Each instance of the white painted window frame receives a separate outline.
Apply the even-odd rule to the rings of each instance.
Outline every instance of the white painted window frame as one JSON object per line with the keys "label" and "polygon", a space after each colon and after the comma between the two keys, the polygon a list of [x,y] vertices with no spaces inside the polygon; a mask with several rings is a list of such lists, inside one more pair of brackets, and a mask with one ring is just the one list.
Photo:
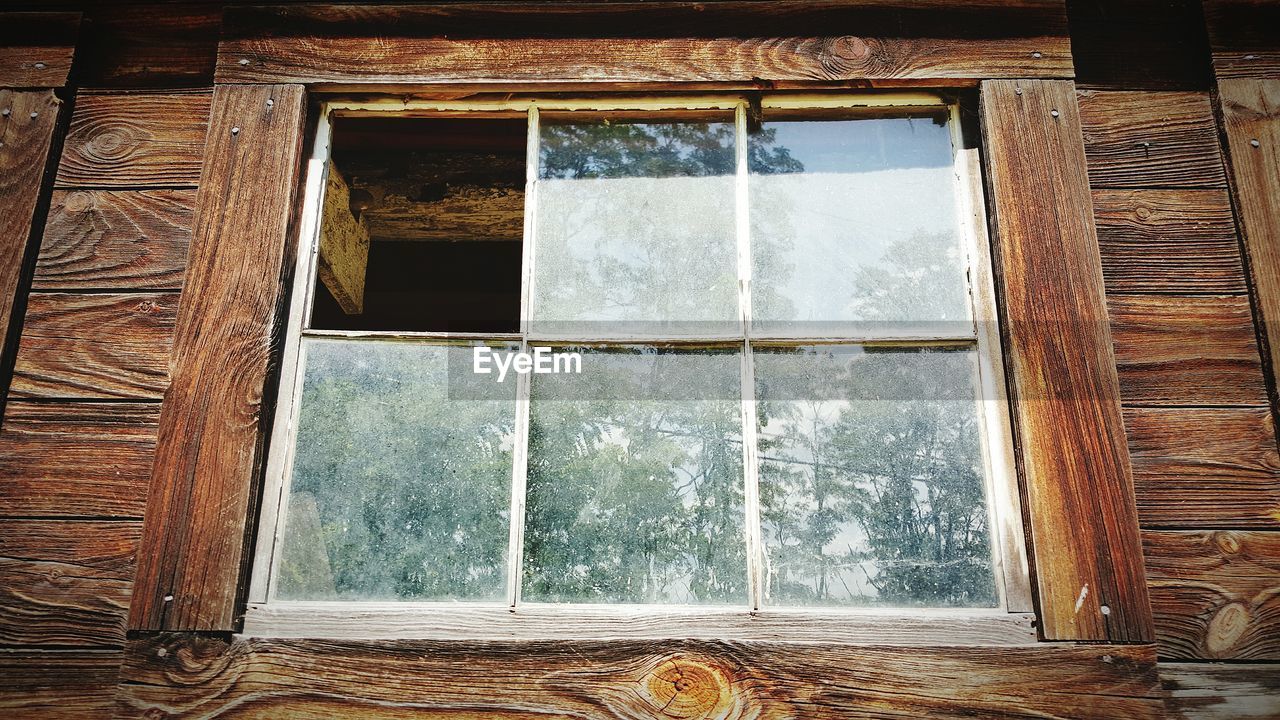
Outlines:
{"label": "white painted window frame", "polygon": [[[951,130],[959,228],[964,238],[974,332],[961,336],[767,337],[768,344],[872,343],[886,345],[957,344],[976,348],[977,395],[998,606],[994,608],[925,609],[870,607],[838,608],[767,607],[762,601],[764,552],[759,522],[758,475],[750,305],[750,274],[746,124],[747,98],[739,94],[650,97],[592,97],[575,99],[515,97],[492,100],[446,101],[404,99],[332,100],[321,105],[312,154],[307,161],[299,243],[276,408],[243,632],[244,636],[436,639],[697,638],[836,641],[911,644],[1029,644],[1037,641],[1008,407],[978,150],[964,147],[958,105],[930,92],[847,92],[832,94],[768,94],[759,100],[763,109],[947,108]],[[519,597],[529,422],[529,375],[518,375],[506,602],[410,602],[282,601],[273,599],[280,541],[283,536],[304,372],[302,337],[467,343],[478,340],[547,343],[550,338],[530,336],[529,325],[538,165],[539,111],[669,111],[685,109],[733,111],[736,131],[735,221],[742,335],[697,338],[696,342],[741,341],[743,435],[749,606],[630,605],[529,603]],[[331,118],[338,116],[442,116],[493,112],[525,112],[528,122],[520,334],[310,330],[320,222],[331,148]],[[607,342],[686,343],[690,338],[609,338]],[[607,341],[600,338],[554,338],[560,341]]]}

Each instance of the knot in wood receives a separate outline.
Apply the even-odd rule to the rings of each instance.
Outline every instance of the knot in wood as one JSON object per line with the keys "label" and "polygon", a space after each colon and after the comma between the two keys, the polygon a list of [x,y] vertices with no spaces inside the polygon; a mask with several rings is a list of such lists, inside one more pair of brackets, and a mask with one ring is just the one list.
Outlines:
{"label": "knot in wood", "polygon": [[662,716],[673,718],[700,718],[723,717],[733,702],[731,683],[727,672],[715,662],[708,659],[697,659],[686,656],[669,656],[657,664],[649,674],[644,685],[648,695],[647,699]]}
{"label": "knot in wood", "polygon": [[844,79],[853,75],[878,74],[884,71],[886,63],[871,42],[859,37],[851,36],[842,36],[829,39],[819,56],[823,70],[828,79]]}
{"label": "knot in wood", "polygon": [[87,142],[83,143],[83,152],[95,160],[104,161],[120,161],[133,154],[145,139],[146,132],[125,122],[109,121],[95,125]]}
{"label": "knot in wood", "polygon": [[1214,542],[1222,553],[1232,555],[1239,553],[1240,549],[1240,542],[1238,538],[1234,533],[1228,531],[1226,532],[1219,532],[1214,534]]}
{"label": "knot in wood", "polygon": [[72,213],[80,213],[86,211],[92,206],[93,200],[92,193],[80,191],[68,194],[63,202],[63,206],[66,211]]}
{"label": "knot in wood", "polygon": [[1210,653],[1209,657],[1221,657],[1229,654],[1235,647],[1251,624],[1249,611],[1242,603],[1231,603],[1220,609],[1210,621],[1207,631],[1205,644]]}

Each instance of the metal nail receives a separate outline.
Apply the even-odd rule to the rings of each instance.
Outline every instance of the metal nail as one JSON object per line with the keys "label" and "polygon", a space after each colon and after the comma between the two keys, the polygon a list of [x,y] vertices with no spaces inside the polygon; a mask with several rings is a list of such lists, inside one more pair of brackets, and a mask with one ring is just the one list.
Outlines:
{"label": "metal nail", "polygon": [[1256,139],[1251,139],[1250,144],[1252,147],[1256,148],[1260,147],[1260,141]]}
{"label": "metal nail", "polygon": [[1040,59],[1042,57],[1042,53],[1037,51],[1032,53],[1032,57],[1036,59]]}
{"label": "metal nail", "polygon": [[1059,117],[1059,111],[1055,109],[1051,110],[1051,116],[1057,118],[1055,117]]}
{"label": "metal nail", "polygon": [[243,66],[247,66],[249,65],[251,61],[247,58],[243,58],[238,61],[239,65]]}
{"label": "metal nail", "polygon": [[41,62],[37,62],[35,63],[34,64],[34,68],[37,69],[42,70],[46,68],[47,67],[45,63]]}
{"label": "metal nail", "polygon": [[240,131],[240,127],[233,127],[231,130],[231,134],[234,135],[238,135]]}

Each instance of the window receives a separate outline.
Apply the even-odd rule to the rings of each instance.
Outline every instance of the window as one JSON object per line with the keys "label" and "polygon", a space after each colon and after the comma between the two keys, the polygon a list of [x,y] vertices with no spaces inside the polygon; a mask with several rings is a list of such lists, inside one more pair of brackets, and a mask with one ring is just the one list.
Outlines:
{"label": "window", "polygon": [[[354,602],[440,607],[632,606],[750,611],[958,608],[1004,613],[1027,583],[975,162],[963,143],[958,108],[929,95],[779,96],[751,102],[740,97],[331,104],[325,108],[310,174],[301,252],[251,600],[274,609]],[[507,357],[539,348],[567,359],[558,372],[477,372],[480,357]]]}

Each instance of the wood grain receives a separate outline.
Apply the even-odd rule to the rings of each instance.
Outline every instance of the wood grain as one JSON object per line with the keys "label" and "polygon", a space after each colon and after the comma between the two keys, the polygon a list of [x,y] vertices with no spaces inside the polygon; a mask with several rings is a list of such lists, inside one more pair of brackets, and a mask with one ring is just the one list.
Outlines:
{"label": "wood grain", "polygon": [[114,293],[104,294],[32,293],[29,298],[26,318],[16,360],[10,395],[20,398],[102,398],[159,399],[168,384],[169,355],[179,297],[177,293]]}
{"label": "wood grain", "polygon": [[1090,180],[1094,188],[1221,188],[1226,186],[1216,125],[1208,94],[1202,92],[1099,91],[1079,92],[1079,104]]}
{"label": "wood grain", "polygon": [[282,332],[283,274],[294,243],[290,223],[301,160],[305,94],[300,86],[218,86],[214,92],[208,147],[198,192],[187,276],[173,346],[173,380],[165,395],[131,617],[132,629],[232,630],[254,482],[263,454],[262,401],[275,337]]}
{"label": "wood grain", "polygon": [[824,37],[599,39],[450,39],[427,37],[380,37],[376,44],[364,37],[266,37],[224,41],[219,47],[217,83],[291,82],[313,84],[321,89],[352,87],[371,84],[516,83],[529,85],[698,82],[715,83],[751,83],[918,79],[972,80],[985,77],[1071,77],[1070,45],[1063,36],[974,41],[954,38],[881,38],[847,36]]}
{"label": "wood grain", "polygon": [[2,12],[0,16],[0,88],[60,88],[66,84],[74,55],[81,17],[79,12]]}
{"label": "wood grain", "polygon": [[1148,531],[1143,534],[1160,657],[1184,659],[1280,660],[1280,532],[1208,531]]}
{"label": "wood grain", "polygon": [[[1275,394],[1280,370],[1280,69],[1275,78],[1266,80],[1240,79],[1220,79],[1219,96],[1230,155],[1230,169],[1255,304],[1261,323],[1260,335],[1264,338],[1271,376],[1271,391]],[[1280,404],[1280,398],[1273,394],[1272,401]]]}
{"label": "wood grain", "polygon": [[[24,92],[0,89],[0,212],[0,334],[7,333],[13,320],[13,311],[30,239],[34,213],[44,180],[60,103],[51,90]],[[12,356],[3,357],[12,351],[0,340],[0,373],[9,367]]]}
{"label": "wood grain", "polygon": [[326,287],[346,314],[363,314],[365,281],[367,271],[370,237],[363,219],[358,220],[352,213],[349,186],[337,168],[331,165],[328,170],[321,221],[317,268],[317,279]]}
{"label": "wood grain", "polygon": [[81,187],[124,188],[143,186],[191,187],[198,181],[205,138],[210,98],[207,90],[122,93],[88,92],[77,96],[75,110],[64,146],[57,177],[57,186],[65,188]]}
{"label": "wood grain", "polygon": [[190,239],[195,192],[191,190],[109,191],[83,190],[53,192],[32,286],[37,291],[96,289],[128,290],[135,289],[181,289],[187,250]]}
{"label": "wood grain", "polygon": [[9,717],[33,720],[79,718],[110,718],[116,710],[115,687],[122,658],[121,651],[50,651],[19,649],[0,650],[0,707]]}
{"label": "wood grain", "polygon": [[1139,293],[1174,293],[1209,294],[1244,293],[1247,289],[1229,196],[1224,190],[1157,190],[1102,189],[1093,191],[1093,202],[1107,292],[1120,294]]}
{"label": "wood grain", "polygon": [[118,647],[125,641],[125,628],[136,547],[141,534],[141,522],[20,520],[0,524],[0,643],[16,645],[91,646]]}
{"label": "wood grain", "polygon": [[164,713],[207,717],[235,711],[246,717],[272,717],[286,711],[300,717],[371,715],[390,718],[420,717],[567,718],[929,717],[1150,718],[1163,716],[1151,646],[1047,645],[999,648],[912,648],[811,643],[737,643],[710,641],[564,641],[484,643],[414,641],[218,640],[179,635],[166,635],[128,643],[121,687],[121,717],[153,717]]}
{"label": "wood grain", "polygon": [[1073,82],[1033,81],[984,81],[980,107],[991,204],[994,212],[996,272],[1004,306],[1015,424],[1019,439],[1043,635],[1047,639],[1146,641],[1152,638],[1128,450],[1126,446],[1112,343],[1106,320],[1103,279]]}
{"label": "wood grain", "polygon": [[1280,454],[1277,449],[1273,418],[1268,408],[1130,408],[1124,413],[1132,460],[1140,521],[1144,528],[1245,527],[1280,529]]}
{"label": "wood grain", "polygon": [[1280,664],[1252,664],[1192,663],[1180,662],[1159,664],[1159,675],[1162,687],[1168,693],[1167,706],[1170,717],[1186,720],[1239,720],[1243,718],[1269,718],[1280,717]]}
{"label": "wood grain", "polygon": [[6,516],[70,516],[140,518],[143,514],[159,415],[159,405],[138,403],[35,403],[12,401],[7,405],[0,435],[0,506]]}
{"label": "wood grain", "polygon": [[1267,399],[1249,300],[1244,296],[1146,296],[1113,294],[1107,298],[1123,401],[1130,404],[1180,405],[1266,405]]}

